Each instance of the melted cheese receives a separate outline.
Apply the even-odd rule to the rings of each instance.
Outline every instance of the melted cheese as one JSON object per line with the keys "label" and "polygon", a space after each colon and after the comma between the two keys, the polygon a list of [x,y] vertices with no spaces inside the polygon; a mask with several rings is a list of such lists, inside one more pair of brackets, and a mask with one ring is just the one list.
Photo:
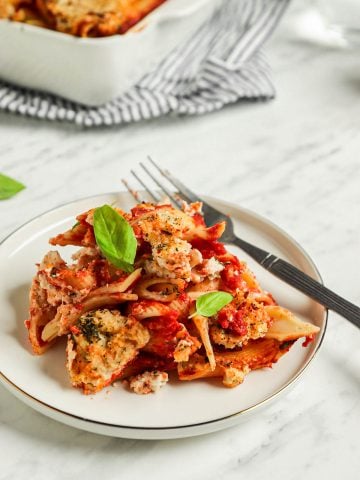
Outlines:
{"label": "melted cheese", "polygon": [[133,391],[138,394],[147,394],[156,392],[168,382],[168,374],[165,372],[156,371],[146,371],[129,379],[129,388]]}
{"label": "melted cheese", "polygon": [[68,339],[67,354],[67,366],[73,386],[83,388],[84,393],[92,393],[101,389],[120,376],[125,367],[137,354],[139,349],[145,346],[150,337],[148,330],[135,319],[122,316],[118,311],[104,309],[91,312],[82,316],[72,329]]}

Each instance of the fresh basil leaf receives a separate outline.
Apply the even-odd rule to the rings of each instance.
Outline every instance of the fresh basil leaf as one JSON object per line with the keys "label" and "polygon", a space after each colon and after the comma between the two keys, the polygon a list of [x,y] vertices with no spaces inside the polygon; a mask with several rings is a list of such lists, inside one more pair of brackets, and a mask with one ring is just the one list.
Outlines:
{"label": "fresh basil leaf", "polygon": [[216,291],[207,293],[199,297],[196,301],[196,313],[203,316],[208,317],[215,315],[218,311],[229,303],[233,300],[233,296],[229,293],[220,291]]}
{"label": "fresh basil leaf", "polygon": [[104,256],[115,266],[127,272],[132,272],[134,269],[133,265],[137,248],[137,241],[132,228],[126,220],[109,205],[104,205],[95,210],[94,215],[94,230],[96,242]]}
{"label": "fresh basil leaf", "polygon": [[12,197],[25,188],[25,186],[21,183],[5,175],[0,173],[0,200],[3,200],[8,199]]}

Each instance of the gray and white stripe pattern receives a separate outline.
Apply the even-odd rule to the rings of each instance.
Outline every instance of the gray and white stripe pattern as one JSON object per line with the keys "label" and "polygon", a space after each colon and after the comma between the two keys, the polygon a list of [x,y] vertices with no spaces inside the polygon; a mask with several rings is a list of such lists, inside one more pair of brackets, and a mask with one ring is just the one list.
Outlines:
{"label": "gray and white stripe pattern", "polygon": [[268,64],[260,48],[272,32],[286,9],[289,0],[223,0],[221,7],[207,23],[188,41],[174,50],[157,68],[148,74],[135,86],[119,97],[99,107],[88,107],[48,94],[10,85],[0,81],[0,110],[42,119],[71,122],[86,127],[118,125],[171,114],[186,115],[205,114],[241,100],[264,100],[273,98],[275,93]]}

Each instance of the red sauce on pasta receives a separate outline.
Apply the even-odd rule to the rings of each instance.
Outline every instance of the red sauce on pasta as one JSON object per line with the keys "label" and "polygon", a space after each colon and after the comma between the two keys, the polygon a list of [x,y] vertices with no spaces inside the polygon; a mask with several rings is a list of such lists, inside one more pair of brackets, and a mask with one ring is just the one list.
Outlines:
{"label": "red sauce on pasta", "polygon": [[226,254],[225,246],[221,243],[216,241],[209,241],[198,238],[191,240],[192,246],[200,251],[204,259],[208,259],[213,257],[217,257],[217,256]]}
{"label": "red sauce on pasta", "polygon": [[199,213],[195,213],[192,217],[196,226],[206,226],[203,216]]}
{"label": "red sauce on pasta", "polygon": [[[272,296],[262,289],[248,267],[233,254],[219,241],[225,229],[225,221],[207,228],[200,213],[202,203],[196,202],[180,212],[169,205],[139,204],[128,214],[119,209],[114,208],[132,227],[136,238],[133,251],[135,257],[133,274],[123,271],[105,258],[105,252],[96,247],[93,225],[94,209],[78,215],[76,224],[69,230],[49,240],[52,245],[90,247],[79,250],[74,257],[75,262],[67,264],[56,251],[46,254],[33,281],[30,299],[30,317],[25,323],[34,352],[42,354],[56,337],[68,333],[67,366],[73,387],[82,387],[85,393],[95,393],[116,379],[140,374],[135,389],[136,393],[150,393],[140,387],[149,381],[158,389],[169,378],[160,370],[177,370],[180,381],[212,376],[221,376],[225,386],[232,388],[242,382],[246,366],[252,369],[269,366],[288,350],[298,337],[306,337],[303,345],[307,347],[319,329],[306,323],[298,333],[297,321],[288,310],[278,307]],[[218,311],[208,309],[209,320],[201,315],[201,295],[228,292],[231,296],[225,295],[229,303]],[[273,338],[263,338],[269,327],[275,321],[281,322],[280,335],[274,327]],[[114,245],[118,239],[115,235],[111,240]],[[206,302],[213,297],[202,299]]]}
{"label": "red sauce on pasta", "polygon": [[308,336],[307,336],[302,344],[303,347],[306,347],[314,340],[315,334],[313,334]]}
{"label": "red sauce on pasta", "polygon": [[181,330],[181,326],[177,319],[179,315],[174,309],[173,311],[166,315],[151,318],[143,322],[150,332],[150,340],[144,349],[145,350],[161,357],[172,357],[173,355],[176,344],[176,333]]}
{"label": "red sauce on pasta", "polygon": [[221,309],[218,314],[217,320],[222,328],[229,330],[233,332],[238,335],[247,335],[247,325],[244,319],[244,313],[241,308],[237,310],[233,305],[229,304]]}
{"label": "red sauce on pasta", "polygon": [[224,270],[220,273],[221,279],[226,288],[231,291],[235,291],[237,288],[241,288],[242,284],[243,286],[243,281],[240,268],[236,265],[233,264],[229,264],[225,266]]}

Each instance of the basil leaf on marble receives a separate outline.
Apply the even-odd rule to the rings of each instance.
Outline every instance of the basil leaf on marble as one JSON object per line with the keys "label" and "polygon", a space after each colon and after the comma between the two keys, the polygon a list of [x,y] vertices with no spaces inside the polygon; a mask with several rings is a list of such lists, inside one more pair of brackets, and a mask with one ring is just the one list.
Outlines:
{"label": "basil leaf on marble", "polygon": [[21,183],[14,179],[10,177],[0,173],[0,200],[3,200],[8,199],[12,197],[25,188],[25,186]]}
{"label": "basil leaf on marble", "polygon": [[196,303],[196,314],[198,314],[206,317],[210,317],[216,314],[219,310],[225,306],[233,300],[233,296],[229,293],[221,291],[217,291],[204,294],[197,298]]}
{"label": "basil leaf on marble", "polygon": [[118,212],[108,205],[104,205],[95,210],[94,215],[94,231],[96,242],[102,253],[107,259],[110,262],[117,267],[127,272],[132,272],[134,269],[133,265],[137,248],[137,241],[132,228],[128,222]]}

